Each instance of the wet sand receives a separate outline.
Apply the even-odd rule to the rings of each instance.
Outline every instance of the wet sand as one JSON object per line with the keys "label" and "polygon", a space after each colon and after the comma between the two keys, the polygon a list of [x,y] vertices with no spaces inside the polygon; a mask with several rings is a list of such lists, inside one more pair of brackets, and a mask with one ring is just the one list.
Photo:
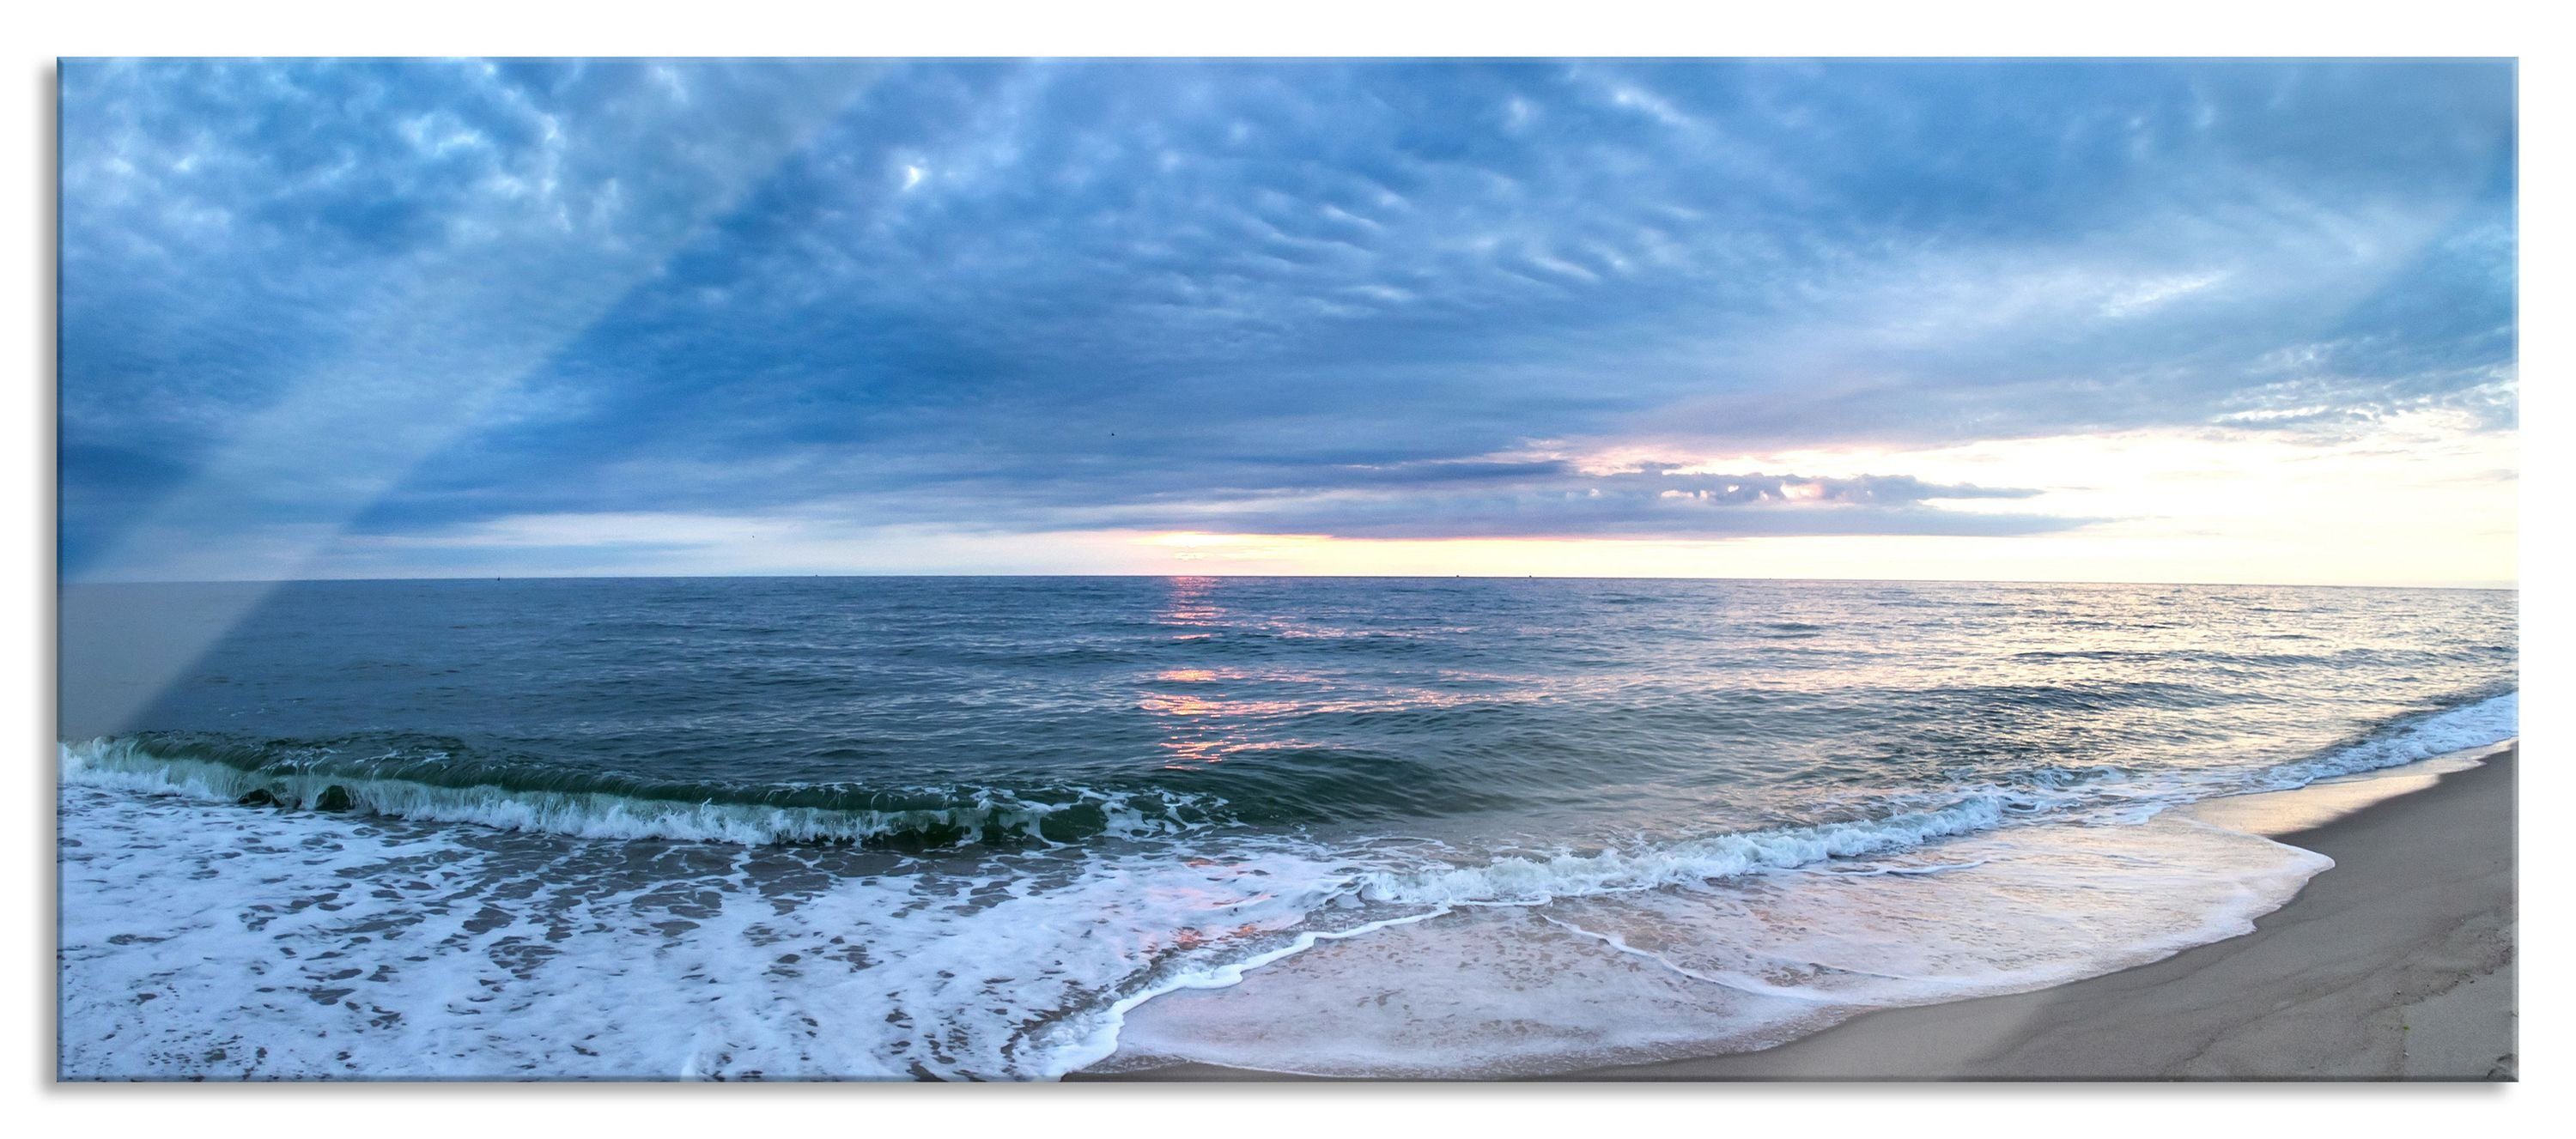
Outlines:
{"label": "wet sand", "polygon": [[[1556,1078],[1583,1080],[2009,1079],[2506,1080],[2516,1079],[2514,825],[2515,751],[2509,747],[2476,766],[2440,760],[2368,778],[2203,804],[2196,817],[2326,854],[2337,864],[2313,879],[2291,903],[2259,919],[2254,932],[2131,969],[2028,993],[1873,1012],[1800,1040],[1762,1051],[1573,1073]],[[1288,1079],[1198,1064],[1109,1075],[1125,1079]]]}

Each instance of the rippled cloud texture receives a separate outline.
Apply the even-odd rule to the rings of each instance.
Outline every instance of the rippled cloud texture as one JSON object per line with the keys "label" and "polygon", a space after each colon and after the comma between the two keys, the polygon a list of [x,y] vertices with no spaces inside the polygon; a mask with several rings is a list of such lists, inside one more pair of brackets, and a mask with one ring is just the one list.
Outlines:
{"label": "rippled cloud texture", "polygon": [[[1239,569],[1452,572],[1830,572],[1924,555],[2002,578],[2027,550],[2040,576],[2349,580],[2362,519],[2390,550],[2454,552],[2376,577],[2509,580],[2515,389],[2515,75],[2507,62],[1523,62],[423,63],[71,61],[62,66],[62,563],[72,578],[641,572],[1170,571],[1178,547],[1248,551]],[[1840,549],[1831,565],[1779,552]]]}

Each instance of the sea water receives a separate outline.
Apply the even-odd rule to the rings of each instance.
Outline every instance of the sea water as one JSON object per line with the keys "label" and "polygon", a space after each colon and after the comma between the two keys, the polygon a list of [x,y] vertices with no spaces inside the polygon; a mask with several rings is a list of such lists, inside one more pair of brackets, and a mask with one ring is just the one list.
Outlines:
{"label": "sea water", "polygon": [[2506,591],[1628,580],[1117,578],[823,578],[365,582],[84,586],[64,598],[60,737],[60,1073],[69,1078],[1035,1078],[1190,1061],[1324,1075],[1513,1076],[1763,1047],[1873,1008],[2035,988],[2127,966],[2242,932],[2329,863],[2319,854],[2190,820],[2175,805],[2388,766],[2510,737],[2516,730],[2515,594]]}

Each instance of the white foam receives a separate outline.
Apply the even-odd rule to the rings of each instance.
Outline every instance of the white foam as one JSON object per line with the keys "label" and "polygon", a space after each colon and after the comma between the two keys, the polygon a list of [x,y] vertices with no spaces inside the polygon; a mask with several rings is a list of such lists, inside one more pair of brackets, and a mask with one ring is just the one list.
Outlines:
{"label": "white foam", "polygon": [[330,787],[347,792],[353,810],[409,820],[468,823],[505,830],[611,840],[657,839],[745,844],[860,842],[899,836],[955,833],[973,838],[994,830],[1024,841],[1045,843],[1044,822],[1051,816],[1082,805],[1099,811],[1107,834],[1129,838],[1189,830],[1187,819],[1223,807],[1220,799],[1179,795],[1152,796],[1072,788],[1066,802],[1035,802],[996,788],[972,788],[958,807],[899,811],[835,809],[718,801],[685,802],[592,792],[513,788],[490,785],[448,786],[401,779],[301,771],[254,770],[159,752],[131,739],[94,739],[57,745],[64,784],[183,795],[210,802],[231,803],[255,791],[309,804]]}
{"label": "white foam", "polygon": [[2310,852],[2173,818],[2135,826],[2039,826],[1965,837],[1879,865],[1574,897],[1522,908],[1462,908],[1393,936],[1328,945],[1253,974],[1231,989],[1174,994],[1130,1013],[1115,1068],[1144,1068],[1185,1060],[1307,1075],[1440,1077],[1528,1075],[1767,1047],[1872,1009],[2035,989],[2138,964],[2250,930],[2254,918],[2281,905],[2330,861]]}
{"label": "white foam", "polygon": [[2511,736],[2519,705],[2511,694],[2409,723],[2310,760],[2261,770],[2080,781],[2043,789],[1975,789],[1871,818],[1612,850],[1443,864],[1387,849],[1134,825],[1129,839],[918,859],[849,849],[633,843],[644,836],[762,843],[802,834],[788,807],[766,814],[639,814],[628,805],[333,778],[379,816],[475,823],[503,830],[232,806],[251,778],[237,769],[97,744],[62,747],[61,1073],[67,1077],[1048,1078],[1088,1065],[1188,1059],[1330,1074],[1511,1074],[1763,1045],[1817,1028],[1857,1009],[2047,986],[2242,932],[2327,864],[2319,855],[2130,808],[2392,766]]}
{"label": "white foam", "polygon": [[[1871,1009],[2049,988],[2246,933],[2333,862],[2320,854],[2162,811],[2207,796],[2290,787],[2418,762],[2508,740],[2517,732],[2518,693],[2414,719],[2304,761],[2270,767],[2047,782],[1883,820],[1737,835],[1640,851],[1509,860],[1446,871],[1369,876],[1371,897],[1444,902],[1450,909],[1400,942],[1328,946],[1221,991],[1181,993],[1129,1014],[1122,1049],[1107,1066],[1139,1069],[1182,1060],[1309,1075],[1487,1076],[1542,1073],[1772,1046]],[[2006,803],[2036,798],[2053,808],[2019,826],[2002,826]],[[1498,900],[1527,904],[1519,916],[1454,907]]]}
{"label": "white foam", "polygon": [[68,1078],[744,1078],[1044,1078],[1066,1070],[1063,1049],[1088,1047],[1120,997],[1294,941],[1307,914],[1348,892],[1348,876],[1288,845],[1195,860],[1169,846],[1081,852],[1040,851],[930,862],[859,850],[647,845],[506,834],[342,815],[259,810],[79,785],[62,791],[61,1073]]}
{"label": "white foam", "polygon": [[2518,735],[2518,690],[2408,721],[2358,742],[2310,759],[2280,766],[2265,776],[2263,789],[2286,789],[2323,779],[2408,764],[2464,750],[2502,742]]}
{"label": "white foam", "polygon": [[1075,1043],[1052,1052],[1043,1074],[1056,1078],[1100,1062],[1116,1052],[1127,1015],[1155,998],[1182,991],[1224,989],[1238,984],[1254,970],[1278,962],[1328,942],[1343,941],[1444,916],[1453,911],[1445,908],[1417,914],[1377,920],[1342,930],[1304,932],[1286,944],[1240,960],[1228,961],[1187,971],[1117,1000],[1091,1023],[1091,1030]]}
{"label": "white foam", "polygon": [[1467,902],[1538,902],[1560,897],[1650,889],[1807,865],[1829,859],[1875,854],[1915,846],[1932,839],[1990,829],[2004,820],[2005,802],[1997,796],[1972,796],[1932,810],[1909,811],[1882,818],[1734,833],[1633,851],[1610,850],[1587,855],[1565,854],[1541,860],[1516,855],[1475,866],[1412,873],[1378,872],[1362,875],[1366,896],[1379,901],[1443,905]]}

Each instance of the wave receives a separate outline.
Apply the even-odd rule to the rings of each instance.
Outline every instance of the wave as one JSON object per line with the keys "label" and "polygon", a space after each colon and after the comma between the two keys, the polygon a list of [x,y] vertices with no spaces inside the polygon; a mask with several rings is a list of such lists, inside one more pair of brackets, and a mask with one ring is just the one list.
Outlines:
{"label": "wave", "polygon": [[[1290,743],[1241,745],[1234,751],[1263,761],[1166,770],[1101,770],[1059,778],[1026,771],[939,783],[769,782],[650,778],[475,745],[451,737],[414,733],[376,733],[320,739],[267,739],[203,732],[146,732],[59,743],[66,779],[261,805],[342,810],[598,838],[694,840],[754,844],[852,843],[928,847],[983,843],[1070,844],[1088,839],[1167,835],[1219,824],[1287,830],[1306,826],[1386,824],[1444,814],[1505,810],[1553,792],[1546,769],[1513,775],[1411,762],[1388,751]],[[888,757],[866,750],[817,747],[801,751],[800,760],[873,764]]]}
{"label": "wave", "polygon": [[[150,734],[59,743],[63,782],[234,803],[333,810],[599,839],[701,841],[754,845],[839,844],[924,848],[980,843],[1059,845],[1091,839],[1165,836],[1228,824],[1299,823],[1321,819],[1386,821],[1405,810],[1492,808],[1499,788],[1466,789],[1417,770],[1408,782],[1383,765],[1320,751],[1269,773],[1245,770],[1238,781],[1251,802],[1171,788],[1065,785],[868,788],[837,784],[745,786],[658,781],[471,756],[453,740],[406,740],[372,758],[353,758],[327,745],[229,742]],[[2517,691],[2389,724],[2309,757],[2254,771],[2038,766],[2002,777],[1952,769],[1946,792],[1880,799],[1865,819],[1721,835],[1629,852],[1503,858],[1491,864],[1409,878],[1383,874],[1368,883],[1378,900],[1425,902],[1488,901],[1639,888],[1869,854],[1996,827],[2008,820],[2088,808],[2151,813],[2178,802],[2249,791],[2274,790],[2424,759],[2509,738],[2519,722]]]}
{"label": "wave", "polygon": [[1362,876],[1362,896],[1374,901],[1416,904],[1539,904],[1563,896],[1584,896],[1703,882],[1769,870],[1791,869],[1833,859],[1889,853],[1937,839],[1992,829],[2005,820],[2009,800],[1998,795],[1976,795],[1930,810],[1905,811],[1880,818],[1730,833],[1630,852],[1613,850],[1587,855],[1566,854],[1550,858],[1507,857],[1481,865],[1422,873],[1373,872]]}
{"label": "wave", "polygon": [[[546,773],[542,785],[508,781],[508,766],[409,758],[314,763],[301,752],[242,746],[207,746],[132,738],[104,738],[58,744],[63,783],[255,805],[352,811],[412,820],[477,824],[507,830],[603,839],[705,841],[755,845],[813,843],[930,847],[974,842],[1060,844],[1100,835],[1131,837],[1166,834],[1203,825],[1223,808],[1223,799],[1165,791],[1108,791],[1079,787],[1021,791],[980,787],[870,791],[841,788],[740,789]],[[800,797],[823,803],[779,802]]]}
{"label": "wave", "polygon": [[[637,1054],[690,1057],[688,1070],[1055,1077],[1113,1057],[1138,1010],[1175,992],[1224,989],[1320,947],[1457,915],[1458,931],[1405,934],[1471,965],[1513,950],[1498,916],[1524,906],[1551,929],[1603,942],[1620,955],[1769,1004],[1726,1004],[1729,1031],[1771,1032],[1824,1002],[1898,1003],[2020,988],[2096,972],[2235,933],[2296,890],[2323,860],[2255,838],[2232,848],[2125,846],[2149,861],[2119,871],[2101,922],[2047,964],[1987,963],[1969,942],[1954,947],[1968,974],[1924,974],[1913,957],[1870,964],[1871,925],[1842,929],[1870,882],[1959,883],[1941,930],[2016,919],[1973,910],[2028,886],[2023,912],[2053,915],[2089,890],[2079,870],[2051,869],[2049,837],[2080,833],[2103,805],[2173,803],[2415,762],[2510,737],[2518,723],[2513,692],[2393,723],[2289,764],[2211,772],[2030,767],[2019,785],[1963,785],[1849,805],[1866,817],[1747,830],[1617,849],[1438,861],[1421,851],[1254,833],[1213,799],[1152,799],[1068,790],[791,788],[761,794],[843,795],[842,805],[657,797],[608,789],[608,777],[522,772],[517,786],[432,782],[508,772],[511,763],[429,752],[356,761],[308,744],[219,744],[165,736],[61,743],[64,784],[204,801],[282,849],[293,835],[346,831],[314,811],[228,813],[245,795],[316,807],[335,789],[349,811],[608,839],[662,838],[737,843],[1063,842],[1078,832],[1170,837],[1046,862],[1062,876],[994,891],[1011,874],[981,863],[957,878],[927,861],[917,875],[830,875],[792,907],[721,907],[677,923],[708,945],[781,943],[760,961],[831,960],[859,917],[877,969],[900,970],[907,981],[871,979],[862,988],[893,1001],[829,1054],[773,1017],[717,1050],[672,1036]],[[1726,879],[1796,874],[1797,927],[1855,939],[1773,960],[1721,935],[1678,941],[1652,936],[1666,916],[1688,929],[1731,930]],[[87,889],[110,889],[134,858],[163,869],[135,899],[198,869],[145,845],[113,848],[98,835],[148,832],[174,818],[216,817],[167,798],[150,810],[71,813],[100,869]],[[644,974],[621,990],[687,1024],[705,1020],[704,977]],[[597,1004],[574,971],[512,981],[573,1024]],[[424,968],[418,981],[390,980],[380,1000],[428,1021],[449,1007],[449,992]],[[804,999],[797,973],[740,969],[732,1008]],[[615,939],[662,927],[655,912],[622,933],[589,927],[584,959],[653,962],[701,957],[640,952]],[[1328,961],[1246,998],[1259,1010],[1334,976]],[[540,908],[507,892],[518,871],[492,870],[490,904],[527,915]],[[733,889],[735,862],[714,851],[697,863],[710,889]],[[2163,916],[2169,886],[2208,911],[2175,926]],[[495,1047],[535,1055],[551,1038],[538,1029]],[[1010,972],[1022,960],[1077,962],[1060,974]],[[336,1030],[339,1003],[290,1006]],[[397,1065],[401,1040],[352,1028]],[[909,904],[962,891],[988,900],[967,906]],[[506,954],[507,933],[455,951]],[[628,861],[604,846],[581,856],[614,868]],[[414,889],[397,874],[375,900]],[[970,990],[944,984],[953,975],[989,979]],[[1419,969],[1455,984],[1445,959]],[[98,981],[121,1011],[126,988]],[[375,853],[343,865],[389,866]]]}
{"label": "wave", "polygon": [[2276,766],[2263,776],[2263,789],[2285,789],[2328,778],[2399,766],[2511,739],[2518,735],[2518,689],[2387,725],[2358,740],[2328,750],[2310,758]]}
{"label": "wave", "polygon": [[1375,872],[1361,877],[1362,896],[1374,901],[1431,905],[1544,903],[1558,898],[1630,892],[1893,853],[1944,839],[1990,831],[2020,819],[2059,818],[2071,821],[2139,821],[2171,806],[2216,796],[2292,788],[2325,779],[2414,763],[2510,739],[2518,728],[2518,693],[2511,692],[2386,725],[2355,741],[2302,760],[2250,772],[2192,771],[2162,772],[2114,767],[2083,769],[2043,766],[2022,773],[2012,783],[1965,786],[1945,802],[1856,820],[1738,832],[1627,851],[1503,858],[1479,865],[1421,873]]}

